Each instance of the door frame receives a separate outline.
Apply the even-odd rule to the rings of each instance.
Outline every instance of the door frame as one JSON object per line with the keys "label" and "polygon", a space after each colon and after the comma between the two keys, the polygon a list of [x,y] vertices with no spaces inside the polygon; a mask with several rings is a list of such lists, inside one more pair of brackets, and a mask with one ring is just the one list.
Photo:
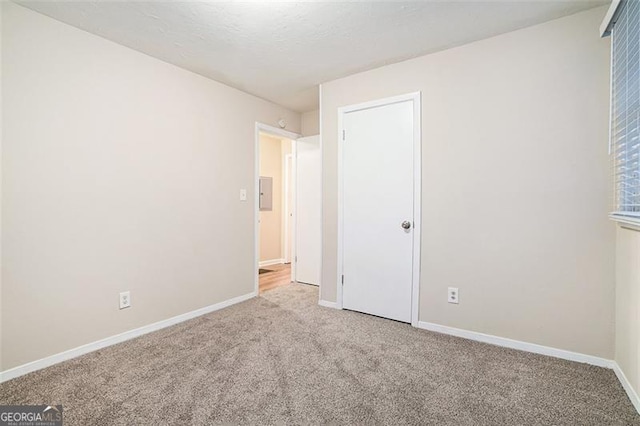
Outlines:
{"label": "door frame", "polygon": [[[294,167],[294,154],[293,156],[295,141],[292,140],[292,152],[283,156],[283,219],[282,223],[284,240],[283,248],[284,252],[282,257],[285,263],[291,263],[293,268],[292,256],[293,257],[292,237],[289,232],[289,225],[291,224],[292,235],[294,226],[291,222],[295,216],[294,215],[295,187],[294,182],[295,180],[293,174],[295,170]],[[291,203],[289,203],[288,195],[291,190]],[[289,248],[291,248],[291,255],[288,257]],[[292,278],[295,276],[292,269]],[[291,167],[289,170],[288,166],[290,162]]]}
{"label": "door frame", "polygon": [[421,92],[410,93],[342,107],[338,108],[338,222],[337,267],[337,308],[343,309],[343,287],[342,278],[344,271],[343,247],[344,229],[343,217],[344,175],[343,169],[344,129],[344,117],[347,113],[379,107],[409,101],[413,102],[414,127],[413,131],[414,145],[414,189],[413,194],[414,209],[413,213],[414,217],[413,230],[414,234],[413,245],[412,295],[411,306],[411,325],[417,328],[419,317],[419,299],[421,248],[421,170],[422,166],[421,155]]}
{"label": "door frame", "polygon": [[[303,136],[301,134],[272,126],[256,121],[255,124],[254,147],[254,175],[253,179],[254,193],[254,222],[253,226],[254,230],[254,294],[256,297],[259,293],[259,276],[258,272],[259,266],[259,255],[260,251],[259,242],[259,180],[260,176],[259,172],[260,160],[260,132],[289,139],[292,141],[292,152],[295,162],[295,140]],[[295,236],[295,226],[292,234],[292,256],[295,256],[295,240],[293,240]],[[295,277],[294,272],[294,267],[292,261],[292,279]],[[295,197],[295,188],[293,196]]]}

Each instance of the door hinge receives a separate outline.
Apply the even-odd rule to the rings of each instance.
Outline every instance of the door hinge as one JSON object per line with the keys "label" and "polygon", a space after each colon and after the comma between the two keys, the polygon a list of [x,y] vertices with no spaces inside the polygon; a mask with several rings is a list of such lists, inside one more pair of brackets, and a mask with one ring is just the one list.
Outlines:
{"label": "door hinge", "polygon": [[344,285],[344,275],[342,275],[341,278],[341,284]]}
{"label": "door hinge", "polygon": [[342,132],[342,140],[345,141],[346,133],[346,132],[344,129]]}

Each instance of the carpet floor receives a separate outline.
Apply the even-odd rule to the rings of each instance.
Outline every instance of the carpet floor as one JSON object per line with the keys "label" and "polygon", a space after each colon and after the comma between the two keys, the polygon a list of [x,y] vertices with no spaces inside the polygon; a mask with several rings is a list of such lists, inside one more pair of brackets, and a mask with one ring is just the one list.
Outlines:
{"label": "carpet floor", "polygon": [[412,328],[405,324],[348,311],[339,311],[317,306],[317,287],[292,284],[266,292],[255,299],[0,384],[0,404],[63,404],[65,425],[221,424],[311,424],[538,425],[640,425],[640,418],[611,370],[508,349]]}

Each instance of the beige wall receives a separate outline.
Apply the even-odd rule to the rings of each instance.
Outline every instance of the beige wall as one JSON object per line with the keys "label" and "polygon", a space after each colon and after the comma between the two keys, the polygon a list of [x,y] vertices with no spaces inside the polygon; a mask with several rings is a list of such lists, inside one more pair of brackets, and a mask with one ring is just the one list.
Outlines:
{"label": "beige wall", "polygon": [[301,131],[303,136],[311,136],[320,134],[319,123],[319,110],[315,110],[301,114]]}
{"label": "beige wall", "polygon": [[640,350],[640,232],[618,227],[617,234],[616,261],[616,332],[615,359],[636,392],[640,392],[640,360],[639,356]]}
{"label": "beige wall", "polygon": [[[53,20],[11,3],[2,2],[3,153],[2,158],[2,370],[254,291],[254,143],[255,120],[274,125],[281,116],[291,123],[290,130],[299,131],[299,115],[267,102]],[[118,292],[130,289],[133,307],[118,311]],[[239,189],[248,189],[248,202],[239,201]]]}
{"label": "beige wall", "polygon": [[[607,150],[609,79],[609,40],[598,37],[598,27],[606,11],[606,6],[547,23],[323,84],[321,101],[323,122],[323,264],[321,299],[335,302],[337,287],[337,107],[418,91],[422,91],[422,247],[420,301],[420,320],[612,359],[614,350],[614,225],[606,218],[611,198]],[[459,287],[460,305],[447,304],[447,286]]]}
{"label": "beige wall", "polygon": [[260,176],[271,177],[273,185],[272,211],[260,211],[259,215],[260,219],[260,261],[265,261],[281,259],[283,257],[282,234],[282,222],[283,218],[282,199],[282,184],[283,180],[282,171],[282,141],[278,138],[271,137],[267,135],[260,134]]}

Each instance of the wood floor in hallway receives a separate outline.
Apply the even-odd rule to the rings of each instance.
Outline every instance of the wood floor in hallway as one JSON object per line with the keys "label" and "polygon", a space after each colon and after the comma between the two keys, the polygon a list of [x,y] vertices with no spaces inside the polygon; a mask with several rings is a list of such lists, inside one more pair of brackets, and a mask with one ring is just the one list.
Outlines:
{"label": "wood floor in hallway", "polygon": [[261,274],[259,274],[259,291],[260,293],[291,283],[291,264],[278,264],[276,265],[272,265],[261,268],[262,269],[268,269],[272,271]]}

